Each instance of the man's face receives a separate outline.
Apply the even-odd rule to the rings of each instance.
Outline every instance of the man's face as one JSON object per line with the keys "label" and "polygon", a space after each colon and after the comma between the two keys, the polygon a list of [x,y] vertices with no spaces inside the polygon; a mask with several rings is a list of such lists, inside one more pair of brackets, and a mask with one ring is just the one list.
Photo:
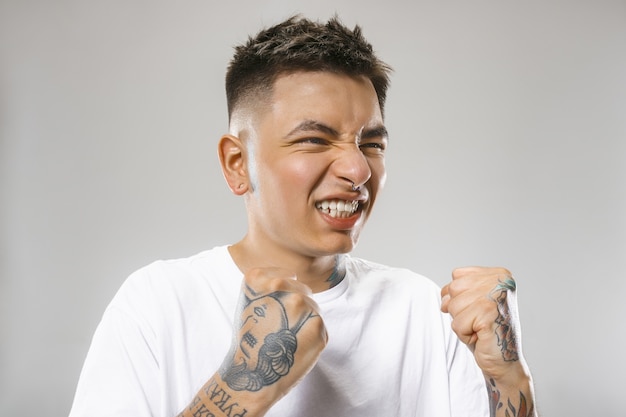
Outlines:
{"label": "man's face", "polygon": [[[250,234],[265,245],[283,248],[307,256],[322,256],[351,251],[355,245],[361,230],[372,209],[374,201],[385,180],[384,149],[388,143],[376,92],[367,78],[356,78],[324,72],[298,72],[281,76],[276,80],[270,103],[257,112],[250,129],[248,140],[250,179],[253,189],[248,199]],[[352,189],[352,183],[361,188],[358,192]]]}

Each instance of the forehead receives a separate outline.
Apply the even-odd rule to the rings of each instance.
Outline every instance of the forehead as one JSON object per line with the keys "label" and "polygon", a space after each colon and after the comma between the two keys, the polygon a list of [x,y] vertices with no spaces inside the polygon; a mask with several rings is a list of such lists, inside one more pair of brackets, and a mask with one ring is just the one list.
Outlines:
{"label": "forehead", "polygon": [[355,77],[327,72],[296,72],[278,76],[275,81],[266,107],[263,116],[275,127],[293,123],[299,123],[303,120],[317,120],[322,121],[340,130],[365,127],[382,124],[382,117],[377,96],[374,87],[369,79],[361,76]]}

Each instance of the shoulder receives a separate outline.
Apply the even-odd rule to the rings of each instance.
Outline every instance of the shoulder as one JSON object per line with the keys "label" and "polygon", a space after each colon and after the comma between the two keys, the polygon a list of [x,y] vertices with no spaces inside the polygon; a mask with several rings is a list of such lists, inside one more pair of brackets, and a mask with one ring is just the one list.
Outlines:
{"label": "shoulder", "polygon": [[224,271],[231,272],[229,263],[230,259],[226,246],[219,246],[201,252],[191,256],[182,258],[159,260],[153,262],[143,267],[132,273],[124,284],[127,286],[157,284],[167,282],[172,283],[183,282],[192,278],[196,279],[209,276],[218,271]]}
{"label": "shoulder", "polygon": [[407,268],[391,266],[366,260],[361,258],[350,257],[347,266],[348,270],[353,273],[357,280],[369,279],[392,285],[404,285],[420,287],[430,290],[440,291],[440,288],[435,282],[428,278]]}
{"label": "shoulder", "polygon": [[349,256],[347,264],[348,275],[351,280],[351,285],[363,290],[364,289],[374,292],[382,296],[386,294],[392,294],[395,296],[407,296],[414,299],[416,298],[421,300],[428,299],[438,303],[440,299],[440,288],[435,282],[428,278],[407,268],[397,267],[387,265]]}
{"label": "shoulder", "polygon": [[204,251],[189,257],[155,261],[133,272],[124,282],[111,302],[112,306],[127,309],[146,308],[152,306],[156,308],[163,308],[163,304],[170,302],[190,301],[206,293],[214,293],[221,294],[228,293],[231,287],[237,289],[240,283],[240,276],[229,255],[226,246],[220,246]]}

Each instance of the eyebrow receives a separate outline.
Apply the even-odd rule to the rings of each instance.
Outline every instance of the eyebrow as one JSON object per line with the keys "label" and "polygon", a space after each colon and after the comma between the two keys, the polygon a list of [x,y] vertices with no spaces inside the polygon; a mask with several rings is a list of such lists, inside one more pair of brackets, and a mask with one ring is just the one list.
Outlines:
{"label": "eyebrow", "polygon": [[[318,121],[312,120],[305,120],[299,124],[286,135],[287,138],[302,132],[318,132],[337,137],[341,134],[335,129]],[[365,129],[361,132],[360,139],[369,139],[379,137],[388,138],[388,130],[383,126],[381,125],[371,129]]]}
{"label": "eyebrow", "polygon": [[360,137],[362,139],[368,139],[375,138],[379,137],[388,139],[388,132],[386,128],[386,127],[381,125],[381,126],[376,127],[371,129],[364,129]]}
{"label": "eyebrow", "polygon": [[324,124],[320,122],[313,120],[305,120],[299,124],[285,136],[288,137],[295,135],[302,132],[310,132],[314,131],[323,133],[334,136],[339,136],[339,132],[331,127]]}

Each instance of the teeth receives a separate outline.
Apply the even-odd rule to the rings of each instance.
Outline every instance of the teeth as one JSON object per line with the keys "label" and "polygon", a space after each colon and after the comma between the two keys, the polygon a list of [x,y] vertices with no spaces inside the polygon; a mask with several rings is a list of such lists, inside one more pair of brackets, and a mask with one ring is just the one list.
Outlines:
{"label": "teeth", "polygon": [[316,204],[316,207],[323,212],[330,215],[332,217],[338,218],[343,218],[348,217],[356,211],[358,207],[358,201],[329,200],[324,200]]}

